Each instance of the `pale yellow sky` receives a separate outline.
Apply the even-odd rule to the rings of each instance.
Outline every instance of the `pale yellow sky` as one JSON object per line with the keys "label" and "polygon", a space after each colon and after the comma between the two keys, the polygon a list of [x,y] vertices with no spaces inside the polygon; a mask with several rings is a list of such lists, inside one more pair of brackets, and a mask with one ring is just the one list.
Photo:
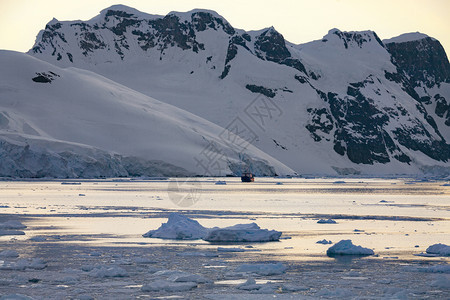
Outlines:
{"label": "pale yellow sky", "polygon": [[163,0],[78,0],[74,1],[62,0],[0,0],[0,49],[15,50],[25,52],[31,48],[39,31],[54,17],[60,20],[86,20],[95,16],[103,9],[114,4],[122,4],[130,6],[147,13],[164,15],[171,11],[186,11],[196,8],[203,8],[215,10],[230,22],[232,26],[247,30],[255,30],[273,26],[289,41],[297,44],[319,39],[331,29],[336,28],[345,31],[374,30],[383,40],[403,33],[419,31],[437,39],[443,44],[448,56],[450,49],[450,0],[288,0],[257,1],[251,0]]}

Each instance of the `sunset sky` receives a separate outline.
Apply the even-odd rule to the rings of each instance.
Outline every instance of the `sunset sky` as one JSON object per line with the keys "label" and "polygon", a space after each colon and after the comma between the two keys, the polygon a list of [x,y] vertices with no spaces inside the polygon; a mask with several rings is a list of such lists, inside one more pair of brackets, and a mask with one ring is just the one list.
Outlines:
{"label": "sunset sky", "polygon": [[69,20],[87,20],[97,15],[99,11],[114,4],[122,4],[130,6],[147,13],[164,15],[171,11],[186,11],[196,8],[202,8],[215,10],[230,22],[233,27],[248,30],[255,30],[273,26],[289,41],[297,44],[319,39],[327,33],[329,29],[336,28],[345,31],[373,30],[383,39],[390,38],[403,33],[419,31],[437,39],[442,43],[448,55],[450,48],[450,0],[379,0],[375,1],[357,0],[279,0],[275,1],[233,0],[210,1],[202,0],[167,0],[163,1],[143,0],[79,0],[75,1],[57,0],[0,0],[0,49],[15,50],[25,52],[31,48],[34,43],[37,33],[54,17],[60,21]]}

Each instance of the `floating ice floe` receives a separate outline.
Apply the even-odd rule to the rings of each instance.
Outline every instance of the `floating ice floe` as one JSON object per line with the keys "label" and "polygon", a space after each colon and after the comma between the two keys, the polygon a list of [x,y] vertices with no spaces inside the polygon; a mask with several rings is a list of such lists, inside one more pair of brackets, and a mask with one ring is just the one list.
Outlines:
{"label": "floating ice floe", "polygon": [[292,292],[305,291],[309,289],[308,287],[295,285],[289,284],[283,284],[281,287],[282,291],[285,292]]}
{"label": "floating ice floe", "polygon": [[273,293],[278,289],[279,285],[276,285],[270,282],[268,282],[265,284],[257,284],[254,278],[250,277],[246,282],[241,284],[237,286],[237,289],[249,291],[256,291],[259,293]]}
{"label": "floating ice floe", "polygon": [[129,277],[128,272],[124,269],[120,267],[116,266],[96,266],[87,274],[90,275],[90,276],[100,278],[121,277]]}
{"label": "floating ice floe", "polygon": [[438,264],[440,265],[428,266],[424,267],[412,266],[408,266],[404,267],[404,270],[407,271],[413,272],[432,273],[439,273],[450,274],[450,265],[445,264]]}
{"label": "floating ice floe", "polygon": [[443,275],[438,275],[434,278],[436,279],[430,283],[430,285],[439,288],[449,290],[450,288],[450,275],[441,274]]}
{"label": "floating ice floe", "polygon": [[286,267],[281,263],[262,263],[260,264],[243,264],[236,268],[235,272],[250,273],[252,273],[264,276],[274,275],[278,275],[282,274],[286,271]]}
{"label": "floating ice floe", "polygon": [[158,263],[154,260],[149,258],[143,257],[137,257],[133,259],[136,264],[153,264]]}
{"label": "floating ice floe", "polygon": [[0,265],[0,270],[14,270],[23,271],[27,269],[41,270],[47,267],[47,265],[42,259],[38,258],[33,258],[31,259],[21,259],[15,262],[2,262],[4,263]]}
{"label": "floating ice floe", "polygon": [[8,221],[1,223],[0,224],[0,229],[6,230],[9,229],[24,229],[28,227],[24,225],[19,221],[15,220],[8,220]]}
{"label": "floating ice floe", "polygon": [[241,252],[250,251],[248,250],[247,250],[239,248],[232,248],[218,247],[217,250],[219,252]]}
{"label": "floating ice floe", "polygon": [[[197,284],[208,283],[212,281],[200,275],[186,272],[178,270],[161,270],[155,273],[151,276],[158,278],[158,279],[150,283],[143,286],[141,290],[145,292],[154,291],[179,292],[182,291],[187,291],[196,287],[197,287]],[[160,279],[165,278],[167,279]]]}
{"label": "floating ice floe", "polygon": [[196,239],[200,239],[206,236],[207,229],[198,223],[198,222],[178,213],[170,213],[167,223],[163,223],[157,230],[151,230],[143,235],[143,237],[159,238],[166,239],[193,240]]}
{"label": "floating ice floe", "polygon": [[15,235],[25,235],[25,232],[17,230],[1,230],[0,228],[0,236]]}
{"label": "floating ice floe", "polygon": [[29,239],[31,241],[38,242],[42,242],[47,240],[48,239],[44,236],[34,236]]}
{"label": "floating ice floe", "polygon": [[5,295],[0,297],[0,300],[32,300],[35,298],[21,294],[8,294],[10,295]]}
{"label": "floating ice floe", "polygon": [[169,215],[167,223],[163,223],[157,230],[151,230],[142,236],[147,237],[169,239],[180,239],[184,240],[203,239],[210,242],[259,242],[278,241],[282,233],[274,230],[261,229],[256,223],[246,224],[238,224],[233,226],[222,228],[217,227],[208,229],[199,224],[198,222],[175,212]]}
{"label": "floating ice floe", "polygon": [[19,255],[17,251],[13,250],[5,250],[0,252],[0,258],[15,258],[19,257]]}
{"label": "floating ice floe", "polygon": [[450,246],[444,244],[438,243],[440,244],[435,244],[430,246],[426,249],[426,253],[431,254],[433,254],[439,256],[450,256]]}
{"label": "floating ice floe", "polygon": [[337,243],[331,247],[327,250],[327,255],[329,256],[342,255],[359,255],[363,256],[368,255],[374,255],[374,251],[371,249],[366,248],[359,246],[353,245],[353,244],[351,240],[341,240],[341,241]]}
{"label": "floating ice floe", "polygon": [[185,252],[177,253],[177,256],[192,257],[218,257],[218,254],[214,252],[202,251],[187,251],[189,252]]}
{"label": "floating ice floe", "polygon": [[322,240],[320,240],[315,243],[319,244],[332,244],[332,241],[324,239]]}
{"label": "floating ice floe", "polygon": [[222,228],[213,228],[208,231],[206,237],[203,239],[210,242],[259,242],[278,241],[282,233],[278,231],[273,230],[261,229],[255,222],[250,224],[238,224],[233,226]]}
{"label": "floating ice floe", "polygon": [[337,222],[335,220],[331,219],[320,219],[320,220],[316,222],[319,224],[337,224]]}
{"label": "floating ice floe", "polygon": [[148,284],[142,286],[141,291],[146,292],[160,291],[171,292],[179,292],[188,291],[192,289],[197,287],[197,283],[193,282],[174,282],[166,280],[156,280]]}
{"label": "floating ice floe", "polygon": [[187,282],[204,283],[208,283],[212,281],[202,276],[197,274],[193,274],[185,272],[177,274],[175,274],[168,277],[168,280],[174,282]]}

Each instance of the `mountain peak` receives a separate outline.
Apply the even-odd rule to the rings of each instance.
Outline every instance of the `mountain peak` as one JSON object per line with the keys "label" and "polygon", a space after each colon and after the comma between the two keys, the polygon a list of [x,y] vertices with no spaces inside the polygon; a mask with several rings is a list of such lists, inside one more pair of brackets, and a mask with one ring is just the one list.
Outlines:
{"label": "mountain peak", "polygon": [[100,14],[103,15],[108,13],[108,11],[117,11],[124,12],[132,14],[141,14],[143,13],[134,8],[124,5],[113,5],[100,11]]}
{"label": "mountain peak", "polygon": [[191,16],[197,14],[208,14],[216,18],[219,18],[225,20],[225,18],[216,12],[217,11],[206,9],[197,8],[186,12],[171,11],[168,15],[172,15],[171,14],[179,16],[187,16],[187,17],[190,21]]}
{"label": "mountain peak", "polygon": [[129,17],[143,19],[153,19],[162,17],[163,16],[148,14],[140,11],[134,8],[124,5],[113,5],[100,11],[100,14],[90,20],[92,21],[96,21],[100,19],[104,19],[109,16],[116,15],[114,16],[125,17]]}
{"label": "mountain peak", "polygon": [[384,47],[383,43],[374,31],[366,30],[368,31],[353,31],[345,32],[347,31],[342,31],[336,28],[332,28],[334,29],[329,30],[327,34],[323,37],[322,42],[334,41],[334,43],[343,44],[346,49],[350,47],[357,47],[362,48],[364,44],[374,41],[383,47]]}
{"label": "mountain peak", "polygon": [[[429,38],[429,36],[425,34],[418,32],[410,32],[412,33],[407,33],[388,39],[383,40],[383,41],[385,44],[392,43],[401,43],[413,41],[420,40],[427,38]],[[432,38],[430,39],[434,40],[436,39]]]}

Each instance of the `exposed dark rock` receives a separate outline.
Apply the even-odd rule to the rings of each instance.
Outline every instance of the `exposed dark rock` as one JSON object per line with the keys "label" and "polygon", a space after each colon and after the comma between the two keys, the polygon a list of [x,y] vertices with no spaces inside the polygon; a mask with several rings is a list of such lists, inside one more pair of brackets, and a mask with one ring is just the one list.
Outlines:
{"label": "exposed dark rock", "polygon": [[39,83],[51,83],[56,77],[60,77],[59,75],[53,72],[49,72],[47,73],[44,72],[40,73],[36,73],[37,76],[31,79],[34,80],[32,81]]}
{"label": "exposed dark rock", "polygon": [[105,19],[106,19],[110,16],[114,16],[124,18],[128,18],[134,15],[123,11],[113,10],[108,10],[105,15]]}
{"label": "exposed dark rock", "polygon": [[[346,49],[348,48],[350,43],[354,43],[359,47],[361,48],[363,44],[369,41],[371,41],[371,38],[367,36],[363,36],[362,34],[355,32],[344,32],[337,30],[336,30],[332,33],[336,35],[343,41],[344,46]],[[379,39],[379,37],[377,41],[383,45]],[[368,39],[365,38],[367,37]]]}
{"label": "exposed dark rock", "polygon": [[230,70],[231,66],[230,65],[226,65],[224,68],[224,69],[221,75],[220,74],[220,79],[224,79],[228,74]]}
{"label": "exposed dark rock", "polygon": [[442,118],[445,114],[449,112],[450,106],[447,102],[446,99],[438,94],[434,96],[434,98],[436,101],[436,106],[435,111],[436,115]]}
{"label": "exposed dark rock", "polygon": [[217,30],[218,28],[216,27],[221,27],[223,31],[232,36],[235,32],[234,28],[227,22],[220,18],[214,17],[211,13],[207,12],[194,12],[191,17],[192,23],[196,30],[199,32],[203,31],[209,28]]}
{"label": "exposed dark rock", "polygon": [[285,44],[284,37],[274,29],[272,28],[265,31],[259,36],[256,38],[255,45],[256,53],[259,58],[279,63],[286,59],[290,57],[291,55]]}
{"label": "exposed dark rock", "polygon": [[[390,161],[390,156],[402,162],[409,163],[411,159],[398,148],[390,135],[383,129],[389,120],[389,114],[377,109],[372,99],[366,97],[361,91],[366,85],[370,85],[374,83],[374,77],[368,76],[364,81],[360,82],[350,83],[347,89],[348,96],[343,98],[331,92],[327,94],[316,89],[316,91],[320,97],[329,103],[330,107],[330,114],[325,109],[319,110],[307,110],[313,115],[312,120],[307,126],[315,141],[319,141],[323,138],[317,134],[318,130],[328,134],[333,128],[333,124],[336,124],[336,129],[334,133],[334,151],[341,155],[347,155],[350,160],[355,163],[367,164],[380,163],[386,163]],[[327,120],[325,126],[323,120]],[[401,113],[397,112],[393,116]]]}
{"label": "exposed dark rock", "polygon": [[401,72],[405,72],[410,78],[410,84],[414,87],[419,86],[422,81],[429,88],[442,82],[450,83],[450,65],[445,51],[439,41],[438,41],[428,37],[424,39],[400,43],[387,43],[386,48],[392,56],[395,64]]}
{"label": "exposed dark rock", "polygon": [[310,115],[310,120],[308,124],[307,123],[306,128],[311,134],[315,142],[321,141],[324,136],[319,133],[318,131],[328,135],[334,129],[332,116],[329,113],[326,108],[317,109],[309,108],[307,110]]}
{"label": "exposed dark rock", "polygon": [[308,82],[308,79],[306,77],[299,75],[295,75],[294,78],[298,81],[303,84]]}
{"label": "exposed dark rock", "polygon": [[[398,142],[409,149],[422,152],[428,156],[436,160],[447,162],[450,158],[450,145],[446,144],[444,140],[434,140],[431,136],[421,123],[417,120],[415,120],[415,127],[408,127],[404,126],[400,128],[395,129],[394,133]],[[419,136],[423,137],[418,139],[414,138]]]}
{"label": "exposed dark rock", "polygon": [[249,34],[245,33],[241,35],[243,36],[242,37],[249,42],[251,41],[251,36]]}
{"label": "exposed dark rock", "polygon": [[250,84],[247,84],[246,87],[249,90],[254,93],[259,93],[271,98],[275,97],[276,94],[274,90],[272,89],[261,86],[254,85]]}
{"label": "exposed dark rock", "polygon": [[277,147],[279,147],[284,150],[288,150],[287,147],[284,146],[278,142],[274,139],[272,139],[274,143],[275,143]]}

